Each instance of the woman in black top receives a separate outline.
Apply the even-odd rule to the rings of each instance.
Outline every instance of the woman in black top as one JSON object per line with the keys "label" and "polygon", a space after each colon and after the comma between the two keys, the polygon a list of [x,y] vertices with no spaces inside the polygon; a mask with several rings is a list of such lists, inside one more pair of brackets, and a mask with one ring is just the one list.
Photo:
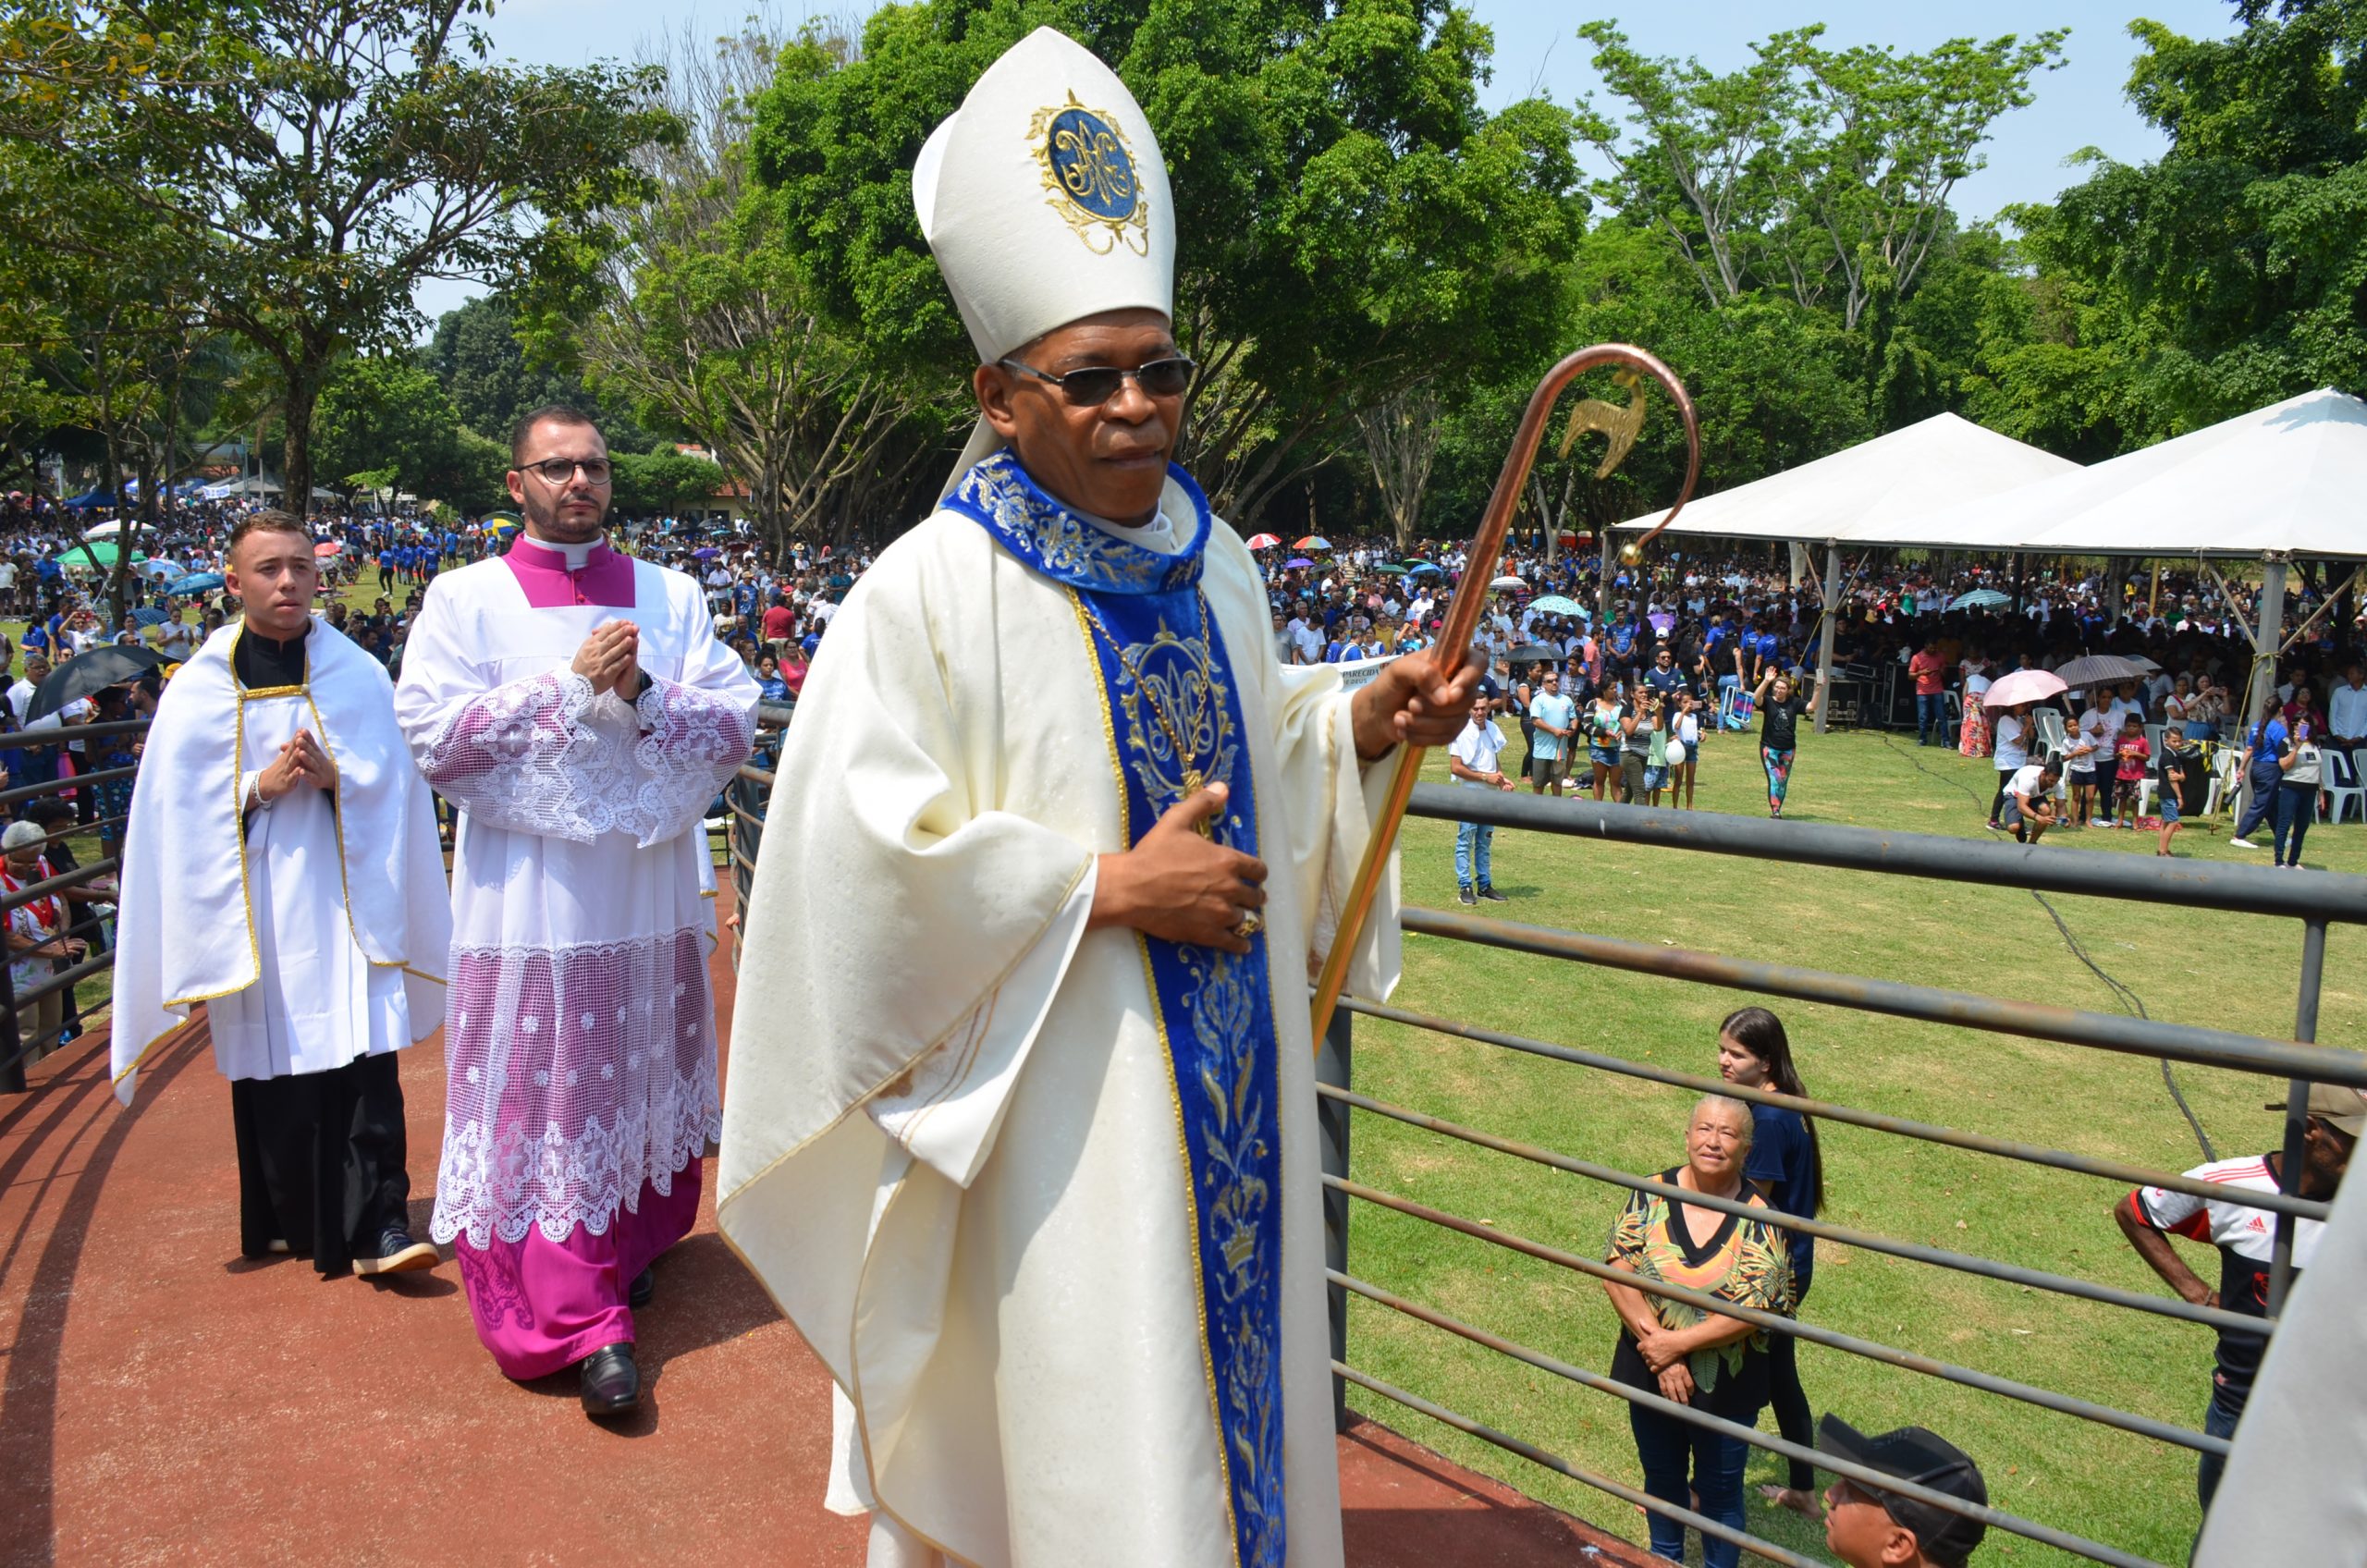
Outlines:
{"label": "woman in black top", "polygon": [[1803,715],[1814,717],[1822,694],[1821,681],[1815,694],[1805,698],[1794,688],[1790,676],[1772,669],[1763,675],[1753,695],[1754,704],[1764,716],[1760,753],[1767,778],[1771,818],[1782,817],[1793,758],[1797,747],[1797,719]]}

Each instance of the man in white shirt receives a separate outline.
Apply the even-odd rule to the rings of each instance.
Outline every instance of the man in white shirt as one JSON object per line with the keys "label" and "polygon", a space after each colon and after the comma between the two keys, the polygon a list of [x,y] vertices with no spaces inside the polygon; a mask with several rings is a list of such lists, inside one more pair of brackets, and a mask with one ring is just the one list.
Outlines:
{"label": "man in white shirt", "polygon": [[2327,704],[2327,748],[2344,753],[2350,759],[2352,774],[2357,775],[2360,750],[2367,745],[2367,669],[2355,660],[2346,670],[2344,682],[2332,688]]}
{"label": "man in white shirt", "polygon": [[[1516,783],[1501,771],[1499,762],[1507,740],[1491,717],[1492,699],[1483,693],[1474,699],[1467,724],[1449,747],[1451,777],[1467,788],[1513,791]],[[1480,899],[1500,902],[1510,900],[1491,887],[1492,826],[1466,822],[1458,826],[1455,851],[1455,868],[1461,903],[1474,906]]]}
{"label": "man in white shirt", "polygon": [[2055,808],[2051,794],[2060,776],[2055,763],[2048,761],[2025,766],[2015,773],[2005,789],[2007,797],[2001,820],[2019,842],[2036,844],[2047,829],[2056,825]]}

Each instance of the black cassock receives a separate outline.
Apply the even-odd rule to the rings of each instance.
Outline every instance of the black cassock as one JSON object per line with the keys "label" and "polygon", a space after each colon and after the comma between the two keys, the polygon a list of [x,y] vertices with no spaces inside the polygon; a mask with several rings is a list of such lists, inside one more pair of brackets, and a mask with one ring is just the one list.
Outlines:
{"label": "black cassock", "polygon": [[[241,1251],[250,1257],[266,1256],[279,1242],[290,1252],[310,1256],[316,1270],[328,1278],[348,1273],[356,1257],[375,1258],[383,1231],[408,1224],[407,1141],[397,1055],[366,1056],[330,1071],[264,1079],[236,1079],[230,1083],[239,1177]],[[249,630],[234,643],[234,670],[242,688],[304,685],[307,674],[303,638],[276,643]]]}

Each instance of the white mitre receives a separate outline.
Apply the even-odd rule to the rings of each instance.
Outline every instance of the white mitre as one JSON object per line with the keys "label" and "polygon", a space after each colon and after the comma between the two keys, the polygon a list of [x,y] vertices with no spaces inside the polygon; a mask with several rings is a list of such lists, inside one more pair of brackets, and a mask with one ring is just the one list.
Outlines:
{"label": "white mitre", "polygon": [[[1145,307],[1172,317],[1174,226],[1168,178],[1157,141],[1139,105],[1117,76],[1097,57],[1057,30],[1040,28],[1002,55],[926,142],[914,169],[914,194],[919,221],[983,363],[994,362],[1057,327],[1092,314]],[[947,485],[1004,443],[981,418]]]}

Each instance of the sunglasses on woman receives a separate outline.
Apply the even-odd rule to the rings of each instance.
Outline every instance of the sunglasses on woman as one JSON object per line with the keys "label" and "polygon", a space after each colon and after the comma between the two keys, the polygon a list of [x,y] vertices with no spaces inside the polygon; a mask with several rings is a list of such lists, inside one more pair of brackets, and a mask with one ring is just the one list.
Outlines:
{"label": "sunglasses on woman", "polygon": [[1155,360],[1135,368],[1091,366],[1059,374],[1049,374],[1012,358],[997,361],[998,364],[1059,387],[1070,407],[1101,407],[1116,396],[1126,379],[1134,379],[1149,398],[1179,397],[1186,388],[1196,367],[1191,359],[1179,355]]}

